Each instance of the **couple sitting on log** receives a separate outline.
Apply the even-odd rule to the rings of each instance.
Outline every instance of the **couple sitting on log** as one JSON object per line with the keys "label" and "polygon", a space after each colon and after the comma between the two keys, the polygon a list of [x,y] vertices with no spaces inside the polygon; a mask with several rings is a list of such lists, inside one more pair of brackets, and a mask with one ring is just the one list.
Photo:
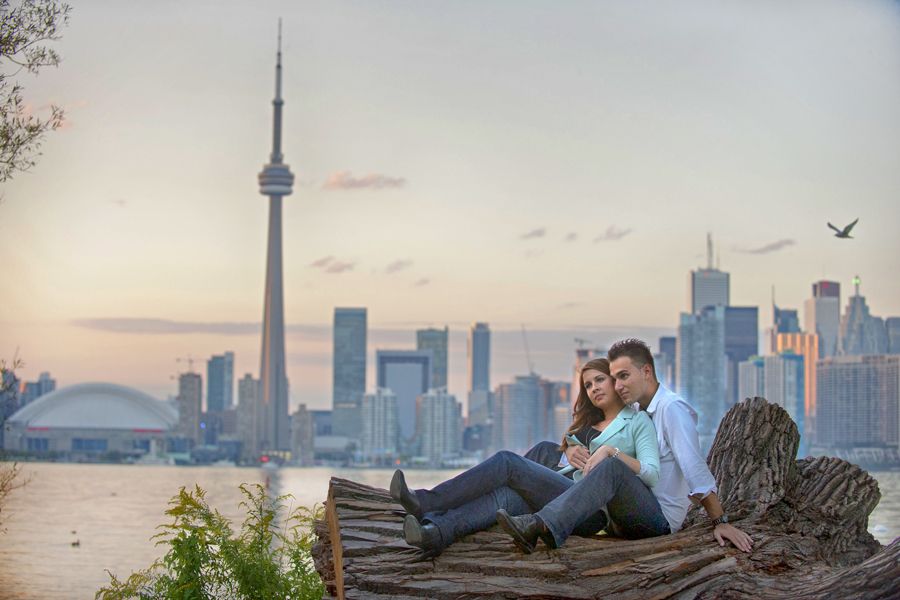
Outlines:
{"label": "couple sitting on log", "polygon": [[[560,448],[576,471],[572,477],[506,450],[430,490],[409,490],[402,471],[396,471],[390,485],[390,495],[408,511],[404,523],[405,542],[421,548],[425,557],[434,557],[459,538],[486,529],[498,522],[523,552],[531,554],[540,539],[548,548],[559,548],[571,534],[590,536],[602,530],[618,537],[636,539],[662,535],[679,531],[692,501],[701,503],[714,525],[714,536],[721,546],[727,541],[748,553],[753,542],[747,534],[729,523],[717,496],[717,485],[699,449],[696,413],[682,398],[657,382],[651,351],[643,341],[628,338],[613,345],[605,358],[591,360],[582,369],[573,422]],[[638,403],[640,412],[631,407],[631,403]]]}

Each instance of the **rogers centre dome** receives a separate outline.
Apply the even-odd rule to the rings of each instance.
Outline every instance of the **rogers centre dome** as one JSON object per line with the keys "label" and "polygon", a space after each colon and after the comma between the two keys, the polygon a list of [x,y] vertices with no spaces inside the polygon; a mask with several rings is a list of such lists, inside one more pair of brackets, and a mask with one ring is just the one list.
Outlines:
{"label": "rogers centre dome", "polygon": [[110,383],[85,383],[66,387],[42,396],[13,414],[6,422],[3,439],[5,449],[37,453],[52,452],[67,454],[101,454],[107,452],[140,455],[164,449],[165,440],[178,424],[178,416],[175,408],[136,389]]}

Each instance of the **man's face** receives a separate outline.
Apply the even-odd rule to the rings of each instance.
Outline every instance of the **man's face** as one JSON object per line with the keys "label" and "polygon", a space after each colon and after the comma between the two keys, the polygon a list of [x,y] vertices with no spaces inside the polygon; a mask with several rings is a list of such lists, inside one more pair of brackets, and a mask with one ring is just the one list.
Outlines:
{"label": "man's face", "polygon": [[639,368],[630,357],[623,356],[614,360],[610,365],[610,371],[615,380],[615,390],[625,403],[639,402],[643,405],[649,401],[648,392],[650,388],[649,364]]}

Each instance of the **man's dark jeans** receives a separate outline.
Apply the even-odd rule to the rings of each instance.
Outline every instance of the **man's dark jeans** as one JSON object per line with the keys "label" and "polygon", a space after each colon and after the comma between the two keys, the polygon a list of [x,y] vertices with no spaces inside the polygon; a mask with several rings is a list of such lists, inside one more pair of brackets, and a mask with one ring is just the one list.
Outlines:
{"label": "man's dark jeans", "polygon": [[607,509],[619,536],[641,538],[668,533],[669,529],[655,496],[622,462],[616,459],[605,459],[577,484],[563,475],[511,452],[501,451],[474,467],[430,490],[415,490],[426,519],[438,526],[444,547],[466,535],[489,528],[496,522],[496,511],[502,508],[512,515],[537,513],[550,529],[559,547],[570,534],[591,535],[608,526]]}

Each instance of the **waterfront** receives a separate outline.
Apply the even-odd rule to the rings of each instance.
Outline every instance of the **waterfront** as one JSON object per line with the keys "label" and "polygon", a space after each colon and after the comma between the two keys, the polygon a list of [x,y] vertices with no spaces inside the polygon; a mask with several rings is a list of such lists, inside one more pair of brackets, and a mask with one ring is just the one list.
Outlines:
{"label": "waterfront", "polygon": [[[392,469],[350,470],[320,468],[267,470],[251,468],[151,466],[25,463],[22,472],[31,479],[27,486],[11,495],[3,512],[5,533],[0,536],[0,599],[49,599],[92,598],[95,591],[108,581],[107,569],[121,577],[148,566],[159,556],[160,551],[150,539],[164,520],[168,501],[183,486],[199,485],[207,490],[209,503],[232,520],[244,517],[238,507],[241,497],[238,487],[241,483],[265,483],[268,477],[272,493],[294,495],[296,505],[311,506],[324,500],[330,476],[344,477],[379,487],[387,487]],[[870,531],[885,545],[900,534],[900,472],[876,472],[883,498],[870,517]],[[416,487],[429,487],[453,475],[455,471],[407,471],[410,484]]]}

